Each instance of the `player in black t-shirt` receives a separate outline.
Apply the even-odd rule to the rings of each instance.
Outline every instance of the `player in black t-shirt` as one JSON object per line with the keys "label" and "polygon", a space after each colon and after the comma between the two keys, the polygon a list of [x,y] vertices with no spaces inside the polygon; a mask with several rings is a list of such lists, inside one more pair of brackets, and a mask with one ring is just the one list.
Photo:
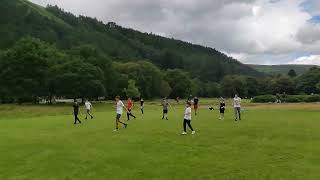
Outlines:
{"label": "player in black t-shirt", "polygon": [[75,100],[73,106],[74,113],[73,111],[74,117],[74,124],[77,124],[77,120],[80,124],[81,122],[78,117],[79,111],[79,105],[77,101],[78,100]]}
{"label": "player in black t-shirt", "polygon": [[220,102],[220,115],[219,120],[224,120],[225,106],[225,102],[224,98],[221,97]]}
{"label": "player in black t-shirt", "polygon": [[193,101],[194,105],[195,116],[196,114],[197,116],[197,113],[199,105],[199,98],[196,96]]}
{"label": "player in black t-shirt", "polygon": [[144,113],[144,100],[141,96],[140,101],[140,108],[143,115]]}

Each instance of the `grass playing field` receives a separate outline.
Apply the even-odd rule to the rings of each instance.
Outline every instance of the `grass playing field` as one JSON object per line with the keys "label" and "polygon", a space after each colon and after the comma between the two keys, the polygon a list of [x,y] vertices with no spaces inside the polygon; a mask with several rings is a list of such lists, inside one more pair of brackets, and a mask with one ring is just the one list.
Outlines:
{"label": "grass playing field", "polygon": [[[227,109],[225,121],[218,121],[218,111],[210,111],[202,104],[199,115],[194,118],[192,123],[198,134],[185,136],[179,135],[182,131],[182,125],[184,106],[176,105],[169,112],[169,121],[161,120],[161,107],[155,103],[146,103],[145,115],[141,115],[138,106],[133,112],[138,116],[137,120],[129,122],[128,129],[121,129],[117,132],[113,132],[115,111],[111,104],[95,104],[94,120],[83,120],[81,125],[73,125],[72,107],[66,105],[60,106],[0,105],[0,180],[18,180],[22,179],[31,180],[103,179],[122,180],[134,179],[193,180],[209,179],[228,180],[262,180],[315,180],[320,179],[320,105],[316,104],[259,105],[246,103],[242,122],[234,122],[232,109]],[[204,100],[208,104],[212,104],[210,100]]]}

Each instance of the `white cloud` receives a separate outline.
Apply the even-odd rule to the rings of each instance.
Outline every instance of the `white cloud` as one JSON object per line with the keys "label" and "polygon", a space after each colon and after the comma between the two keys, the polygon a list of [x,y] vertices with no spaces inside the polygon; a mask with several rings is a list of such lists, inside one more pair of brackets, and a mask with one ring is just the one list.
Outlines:
{"label": "white cloud", "polygon": [[[106,22],[113,21],[125,26],[146,32],[151,32],[212,47],[229,54],[243,62],[247,63],[274,64],[287,62],[291,54],[297,52],[305,54],[316,54],[320,53],[319,30],[318,26],[311,25],[308,21],[312,17],[310,12],[306,12],[300,5],[305,1],[311,2],[318,5],[320,1],[318,0],[207,0],[111,0],[31,0],[41,4],[56,4],[64,9],[73,13],[96,17]],[[313,9],[313,14],[317,11]]]}
{"label": "white cloud", "polygon": [[311,56],[306,56],[300,57],[289,63],[290,64],[305,64],[306,66],[306,64],[310,65],[308,64],[315,65],[320,65],[320,55],[309,55]]}

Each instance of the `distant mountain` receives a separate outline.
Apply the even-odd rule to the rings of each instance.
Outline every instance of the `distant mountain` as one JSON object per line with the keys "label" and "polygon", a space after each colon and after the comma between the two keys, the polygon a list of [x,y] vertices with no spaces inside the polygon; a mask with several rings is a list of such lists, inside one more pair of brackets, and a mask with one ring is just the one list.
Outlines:
{"label": "distant mountain", "polygon": [[18,39],[27,36],[31,36],[56,45],[60,49],[64,50],[83,45],[90,45],[100,52],[114,61],[126,62],[131,61],[150,61],[162,69],[182,69],[190,74],[194,78],[198,78],[205,82],[219,81],[226,75],[243,75],[259,77],[264,75],[246,64],[245,65],[230,57],[214,49],[188,43],[178,40],[167,38],[122,27],[112,22],[106,24],[93,18],[81,16],[77,17],[70,13],[65,12],[56,6],[42,7],[25,0],[1,0],[0,9],[0,32],[1,36],[0,43],[0,49],[10,48]]}
{"label": "distant mountain", "polygon": [[262,73],[273,75],[274,74],[278,74],[287,75],[290,70],[291,69],[295,70],[295,72],[299,75],[303,74],[311,68],[315,66],[316,65],[290,65],[292,64],[284,65],[255,65],[251,64],[247,66],[249,66],[258,71]]}

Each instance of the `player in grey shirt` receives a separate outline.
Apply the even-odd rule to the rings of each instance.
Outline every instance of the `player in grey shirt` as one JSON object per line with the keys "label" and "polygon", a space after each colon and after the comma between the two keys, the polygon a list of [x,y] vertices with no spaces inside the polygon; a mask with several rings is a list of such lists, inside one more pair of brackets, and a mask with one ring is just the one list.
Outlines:
{"label": "player in grey shirt", "polygon": [[233,105],[235,113],[235,121],[241,120],[241,98],[237,96],[239,95],[235,94],[235,97],[233,99]]}

